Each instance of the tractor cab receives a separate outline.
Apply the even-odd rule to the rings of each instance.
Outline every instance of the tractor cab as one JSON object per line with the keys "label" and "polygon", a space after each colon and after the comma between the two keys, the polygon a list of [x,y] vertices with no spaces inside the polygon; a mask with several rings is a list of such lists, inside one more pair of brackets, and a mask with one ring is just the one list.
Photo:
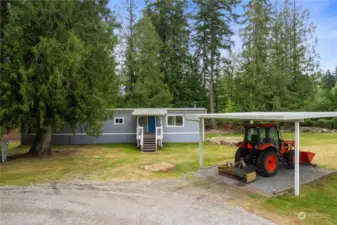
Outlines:
{"label": "tractor cab", "polygon": [[278,128],[276,124],[246,124],[248,125],[244,125],[245,129],[245,133],[244,140],[242,143],[243,144],[245,148],[260,150],[269,147],[273,146],[277,151],[279,151],[281,143],[281,137],[280,139]]}

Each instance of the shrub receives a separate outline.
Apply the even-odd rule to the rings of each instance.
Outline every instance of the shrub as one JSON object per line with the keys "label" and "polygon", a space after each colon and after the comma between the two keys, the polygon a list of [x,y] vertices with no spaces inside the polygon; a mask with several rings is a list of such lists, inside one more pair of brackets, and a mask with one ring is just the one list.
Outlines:
{"label": "shrub", "polygon": [[328,119],[319,119],[317,122],[318,127],[330,129],[333,128],[333,121]]}
{"label": "shrub", "polygon": [[304,121],[302,125],[307,127],[311,127],[314,126],[314,121],[310,120],[311,119],[308,119],[304,120]]}
{"label": "shrub", "polygon": [[332,119],[333,127],[335,129],[337,129],[337,118],[333,118],[335,119]]}

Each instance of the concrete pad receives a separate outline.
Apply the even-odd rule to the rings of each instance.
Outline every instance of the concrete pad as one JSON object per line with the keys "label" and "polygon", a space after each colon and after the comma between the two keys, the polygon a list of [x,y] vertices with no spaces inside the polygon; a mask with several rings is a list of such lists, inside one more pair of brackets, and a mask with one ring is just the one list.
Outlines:
{"label": "concrete pad", "polygon": [[[229,175],[222,176],[218,174],[217,166],[203,169],[198,172],[197,176],[211,177],[215,179],[215,182],[244,188],[251,191],[268,196],[280,193],[293,188],[294,182],[294,170],[287,168],[287,165],[281,164],[278,172],[275,176],[271,177],[263,177],[257,174],[257,179],[253,182],[247,184],[243,181]],[[315,167],[311,165],[300,165],[300,184],[304,184],[315,180],[324,176],[334,173],[335,171],[323,168]]]}

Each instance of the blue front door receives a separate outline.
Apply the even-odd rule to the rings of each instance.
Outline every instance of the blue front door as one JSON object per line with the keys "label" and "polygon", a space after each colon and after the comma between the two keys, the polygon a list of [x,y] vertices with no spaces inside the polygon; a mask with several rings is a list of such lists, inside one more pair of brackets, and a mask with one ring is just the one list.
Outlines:
{"label": "blue front door", "polygon": [[148,132],[154,133],[155,131],[155,116],[148,116]]}

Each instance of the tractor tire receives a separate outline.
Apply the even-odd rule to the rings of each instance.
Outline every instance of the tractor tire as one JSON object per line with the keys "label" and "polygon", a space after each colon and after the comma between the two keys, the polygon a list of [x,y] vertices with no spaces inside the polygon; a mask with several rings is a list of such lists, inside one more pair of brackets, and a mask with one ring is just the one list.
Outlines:
{"label": "tractor tire", "polygon": [[[249,150],[243,148],[239,148],[239,150],[238,148],[235,154],[235,162],[239,162],[241,159],[242,158],[243,158],[249,154]],[[244,161],[246,163],[247,163],[245,159]]]}
{"label": "tractor tire", "polygon": [[273,176],[277,173],[279,166],[279,162],[278,164],[279,159],[277,154],[275,150],[271,148],[269,148],[265,150],[259,152],[259,154],[257,158],[256,167],[257,172],[261,175],[265,177],[269,177]]}
{"label": "tractor tire", "polygon": [[286,155],[284,157],[288,166],[289,169],[294,169],[294,153],[295,155],[294,151],[289,151],[291,152],[285,153]]}

